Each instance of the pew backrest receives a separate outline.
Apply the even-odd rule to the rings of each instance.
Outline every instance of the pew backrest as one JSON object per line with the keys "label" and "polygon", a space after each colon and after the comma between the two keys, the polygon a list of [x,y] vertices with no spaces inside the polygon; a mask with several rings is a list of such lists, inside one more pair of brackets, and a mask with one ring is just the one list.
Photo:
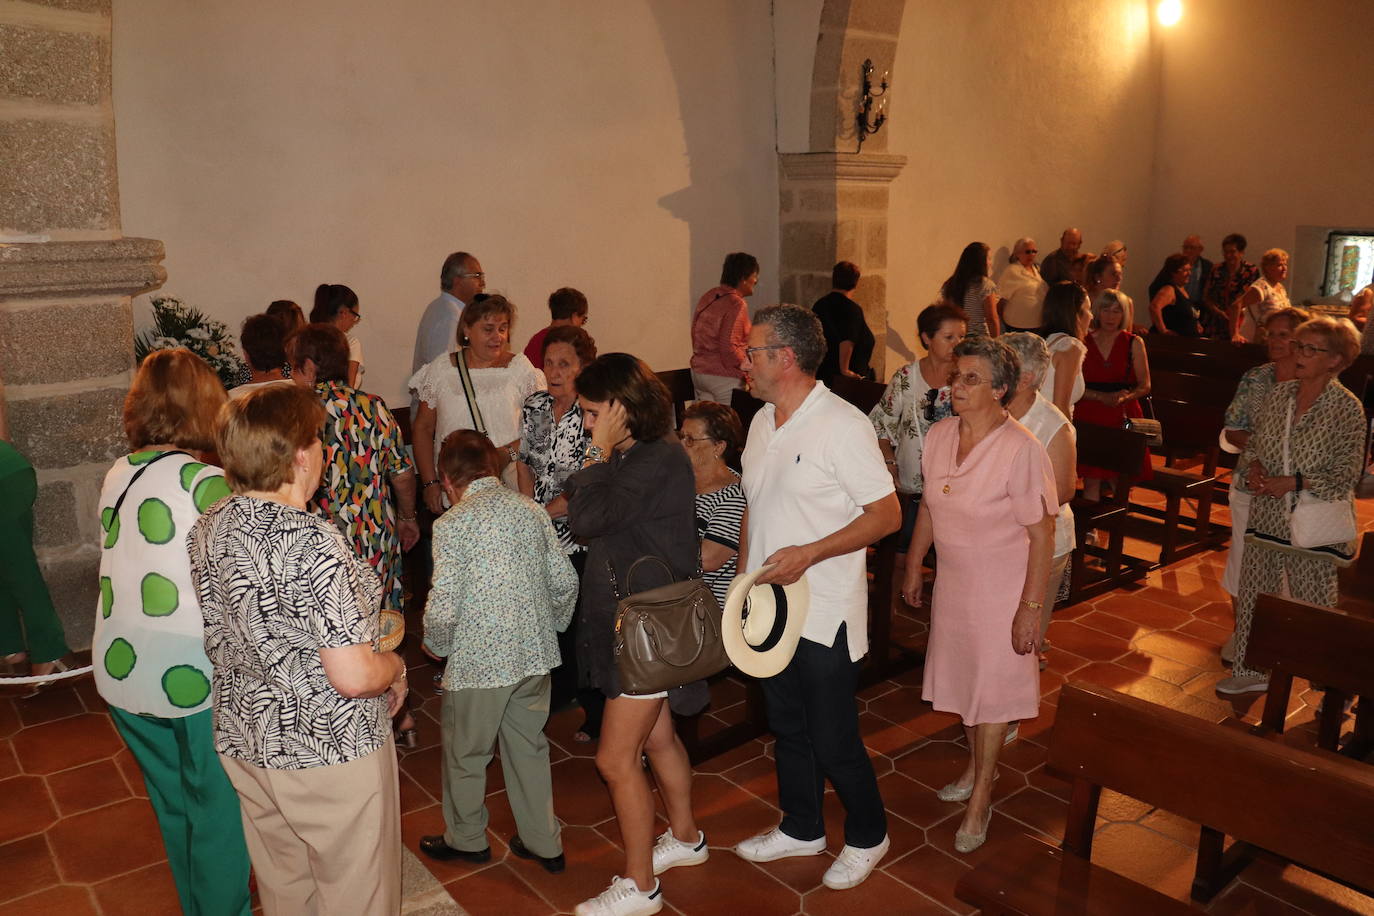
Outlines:
{"label": "pew backrest", "polygon": [[1269,594],[1262,594],[1257,598],[1246,653],[1246,665],[1264,670],[1277,671],[1347,693],[1367,696],[1374,702],[1374,621],[1339,610]]}
{"label": "pew backrest", "polygon": [[1368,887],[1374,879],[1374,767],[1333,755],[1297,749],[1095,685],[1072,683],[1062,689],[1049,751],[1048,766],[1074,780],[1065,845],[1070,850],[1075,826],[1085,820],[1090,844],[1098,787],[1113,790],[1250,843],[1357,886]]}

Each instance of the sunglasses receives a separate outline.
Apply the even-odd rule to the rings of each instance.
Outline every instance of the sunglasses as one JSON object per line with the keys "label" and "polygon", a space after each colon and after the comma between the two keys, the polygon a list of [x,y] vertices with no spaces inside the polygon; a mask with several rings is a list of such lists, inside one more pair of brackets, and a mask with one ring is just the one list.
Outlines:
{"label": "sunglasses", "polygon": [[939,395],[939,390],[935,388],[930,388],[926,393],[923,400],[923,416],[928,423],[933,423],[935,420],[935,410]]}

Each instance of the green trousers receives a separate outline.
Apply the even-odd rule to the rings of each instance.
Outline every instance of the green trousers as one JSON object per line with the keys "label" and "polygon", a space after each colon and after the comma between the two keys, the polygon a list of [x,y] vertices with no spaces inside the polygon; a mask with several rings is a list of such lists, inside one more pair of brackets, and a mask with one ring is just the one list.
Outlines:
{"label": "green trousers", "polygon": [[38,565],[33,546],[33,505],[37,494],[36,473],[26,463],[0,478],[0,656],[27,651],[31,663],[39,663],[57,660],[69,652],[61,625]]}
{"label": "green trousers", "polygon": [[181,719],[135,715],[110,706],[113,723],[129,747],[142,772],[150,800],[156,814],[184,916],[250,916],[249,858],[244,838],[239,799],[215,751],[210,709]]}
{"label": "green trousers", "polygon": [[528,677],[513,686],[487,689],[467,688],[445,691],[442,702],[443,806],[446,827],[445,842],[455,849],[475,851],[487,848],[486,769],[499,739],[506,792],[522,843],[532,852],[547,859],[562,853],[560,829],[553,808],[548,743],[543,731],[549,715],[550,679],[547,674]]}

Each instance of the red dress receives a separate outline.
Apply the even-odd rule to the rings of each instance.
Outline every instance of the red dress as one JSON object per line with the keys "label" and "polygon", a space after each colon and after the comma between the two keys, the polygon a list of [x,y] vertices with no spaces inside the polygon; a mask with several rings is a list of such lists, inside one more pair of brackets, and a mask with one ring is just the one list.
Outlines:
{"label": "red dress", "polygon": [[[1109,355],[1104,359],[1098,346],[1090,333],[1086,340],[1087,348],[1082,370],[1086,389],[1098,391],[1116,391],[1133,389],[1137,383],[1132,362],[1132,344],[1135,334],[1122,330],[1114,341]],[[1074,405],[1074,421],[1119,428],[1126,417],[1138,418],[1144,416],[1138,399],[1132,399],[1120,405],[1112,406],[1085,397]],[[1115,476],[1111,472],[1093,466],[1078,464],[1078,472],[1081,477],[1103,479]],[[1139,479],[1146,480],[1151,476],[1151,462],[1147,451]]]}

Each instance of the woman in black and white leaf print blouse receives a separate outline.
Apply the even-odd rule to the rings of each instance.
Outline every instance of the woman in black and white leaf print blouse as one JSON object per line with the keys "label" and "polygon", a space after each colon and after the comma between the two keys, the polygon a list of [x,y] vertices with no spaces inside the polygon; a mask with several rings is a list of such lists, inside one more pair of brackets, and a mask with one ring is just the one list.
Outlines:
{"label": "woman in black and white leaf print blouse", "polygon": [[313,393],[294,386],[271,386],[224,406],[215,437],[232,495],[216,503],[193,528],[189,541],[192,575],[204,618],[206,652],[213,665],[214,744],[240,798],[247,842],[266,916],[316,912],[400,913],[400,843],[397,763],[389,719],[406,696],[405,664],[396,653],[377,653],[381,583],[372,569],[351,550],[336,527],[305,509],[321,478],[323,410]]}

